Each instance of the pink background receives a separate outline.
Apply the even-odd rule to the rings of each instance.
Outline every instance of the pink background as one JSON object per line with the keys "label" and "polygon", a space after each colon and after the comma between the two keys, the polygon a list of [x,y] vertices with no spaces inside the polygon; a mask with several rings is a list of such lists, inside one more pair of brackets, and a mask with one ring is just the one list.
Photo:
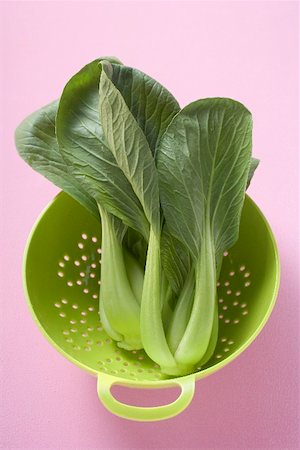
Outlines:
{"label": "pink background", "polygon": [[[297,2],[166,2],[112,2],[108,3],[68,2],[7,2],[1,4],[2,20],[2,48],[1,150],[1,184],[2,206],[1,252],[2,324],[1,365],[2,372],[1,391],[2,400],[1,447],[6,449],[299,449],[297,426],[299,418],[299,307],[297,245],[298,227],[298,191],[297,106],[297,19]],[[58,97],[68,78],[86,63],[100,55],[116,55],[128,65],[137,67],[158,79],[173,92],[182,105],[200,97],[227,96],[240,100],[252,111],[254,119],[254,155],[262,160],[249,193],[266,214],[274,231],[279,247],[282,267],[281,287],[277,305],[265,329],[245,353],[220,372],[198,383],[194,401],[181,416],[161,423],[133,423],[113,416],[99,404],[96,393],[96,380],[60,356],[41,335],[31,318],[24,300],[21,282],[21,261],[26,238],[38,214],[56,193],[57,189],[23,163],[15,151],[13,137],[14,128],[27,114]]]}

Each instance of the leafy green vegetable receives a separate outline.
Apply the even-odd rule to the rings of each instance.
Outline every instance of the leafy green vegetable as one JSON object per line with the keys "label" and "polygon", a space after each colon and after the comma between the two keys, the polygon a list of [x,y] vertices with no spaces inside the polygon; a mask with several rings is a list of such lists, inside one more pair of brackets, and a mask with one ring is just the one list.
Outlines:
{"label": "leafy green vegetable", "polygon": [[[134,228],[147,239],[149,226],[144,217],[155,223],[152,217],[146,216],[156,209],[152,206],[147,210],[147,201],[153,197],[152,193],[145,199],[139,194],[143,191],[142,186],[135,185],[127,180],[129,174],[119,169],[121,163],[117,159],[118,154],[108,150],[108,144],[111,150],[112,143],[104,138],[103,130],[107,122],[105,114],[100,122],[97,112],[98,104],[100,99],[100,108],[106,97],[105,91],[99,98],[98,89],[100,68],[98,59],[86,66],[68,82],[61,97],[57,117],[57,124],[56,129],[60,150],[72,174],[98,203],[101,214],[103,229],[103,244],[106,249],[106,255],[111,250],[110,256],[103,258],[101,277],[102,281],[101,296],[102,308],[112,328],[124,337],[123,346],[138,348],[137,337],[137,330],[139,322],[139,311],[136,307],[135,296],[127,279],[125,284],[125,270],[122,258],[121,243],[112,231],[113,226],[105,212],[107,211],[121,219],[123,223]],[[156,108],[159,104],[155,100],[157,95],[163,94],[163,87],[156,95],[157,85],[155,90],[150,86],[151,93],[145,96],[145,90],[141,91],[140,106],[143,99],[146,103],[144,110],[139,110],[132,104],[139,119],[149,131],[148,135],[153,145],[162,129],[161,116],[165,122],[170,109],[177,104],[168,92],[169,109],[162,101],[163,109]],[[127,317],[125,308],[121,323],[125,323],[125,330],[119,320],[122,302],[120,289],[114,290],[116,285],[123,288],[123,297],[127,298]],[[129,69],[125,68],[127,75],[131,75],[133,88],[137,90],[139,85],[140,73],[135,78]],[[157,198],[154,204],[157,211],[156,227],[159,231],[159,203],[157,190]],[[155,172],[147,171],[145,167],[143,183],[148,184],[147,176],[152,177]],[[118,271],[111,264],[118,254],[118,267],[124,267]],[[150,104],[156,109],[154,114],[151,110],[151,117],[148,122],[147,115]],[[156,138],[153,130],[156,123],[160,125]],[[126,327],[134,334],[133,339],[126,333]],[[117,76],[117,80],[122,79],[121,75]],[[114,64],[116,72],[119,66]],[[150,161],[154,159],[150,152]],[[110,301],[113,295],[114,302]],[[141,130],[137,127],[137,133]],[[118,242],[119,251],[116,247]],[[125,88],[124,92],[128,94]]]}
{"label": "leafy green vegetable", "polygon": [[178,102],[169,91],[155,80],[139,70],[124,66],[116,65],[111,61],[112,64],[102,62],[113,84],[120,92],[126,104],[146,138],[150,149],[154,155],[157,144],[165,130],[174,116],[180,109]]}
{"label": "leafy green vegetable", "polygon": [[[122,170],[132,187],[142,206],[150,225],[150,233],[141,306],[141,335],[143,346],[150,357],[164,365],[170,366],[175,365],[175,361],[171,353],[166,340],[163,321],[161,313],[161,285],[162,281],[160,251],[160,233],[161,229],[158,181],[154,158],[146,137],[125,101],[124,97],[113,82],[114,64],[101,63],[103,68],[100,78],[100,119],[109,147],[117,161],[118,165]],[[159,96],[153,104],[156,114],[163,110],[163,88],[159,88]],[[119,73],[127,69],[123,67],[116,67]],[[153,140],[153,132],[150,139],[156,144],[158,138]],[[144,77],[140,76],[139,80],[144,84]],[[147,117],[142,122],[147,125]],[[143,102],[143,94],[140,101]],[[159,128],[157,135],[161,132]],[[144,93],[145,88],[140,92]],[[134,79],[138,79],[138,74]],[[155,82],[151,82],[155,87]],[[151,92],[155,92],[154,88]]]}
{"label": "leafy green vegetable", "polygon": [[68,169],[59,151],[55,134],[55,119],[58,105],[58,101],[55,101],[50,104],[33,113],[20,124],[17,129],[15,134],[16,146],[21,157],[35,170],[43,175],[60,188],[66,192],[90,211],[94,216],[99,217],[97,205],[93,198],[83,189],[78,181],[68,173]]}
{"label": "leafy green vegetable", "polygon": [[173,291],[178,295],[182,289],[191,267],[191,259],[189,253],[184,246],[180,241],[170,234],[166,223],[165,223],[162,230],[161,239],[161,254],[162,264],[167,278],[171,286]]}
{"label": "leafy green vegetable", "polygon": [[99,119],[98,107],[99,103],[99,94],[98,90],[100,73],[99,61],[95,60],[76,73],[66,85],[62,94],[59,105],[56,122],[56,133],[61,153],[73,177],[79,181],[87,192],[110,213],[120,218],[124,223],[140,232],[143,236],[147,237],[149,232],[149,226],[140,204],[130,184],[118,166],[116,160],[107,146]]}
{"label": "leafy green vegetable", "polygon": [[[100,65],[98,59],[86,66],[70,79],[65,87],[60,100],[56,123],[56,131],[59,148],[72,176],[80,182],[85,190],[94,198],[98,205],[102,223],[102,248],[105,255],[102,259],[101,270],[101,284],[100,309],[106,318],[106,330],[113,338],[112,329],[120,337],[118,345],[127,348],[142,348],[139,336],[139,306],[126,271],[122,245],[124,230],[120,234],[120,227],[129,226],[137,230],[147,238],[149,225],[137,197],[107,146],[98,114]],[[118,221],[117,217],[122,220],[123,224]]]}
{"label": "leafy green vegetable", "polygon": [[122,95],[105,72],[113,71],[113,65],[106,63],[102,63],[103,70],[101,71],[100,82],[100,119],[107,142],[110,150],[133,190],[141,205],[151,227],[155,228],[156,232],[159,233],[160,225],[159,206],[159,196],[157,175],[154,160],[146,138],[144,134],[128,107]]}
{"label": "leafy green vegetable", "polygon": [[216,284],[221,269],[223,253],[236,242],[245,192],[260,161],[251,157],[251,141],[252,121],[250,112],[241,104],[233,100],[220,98],[199,100],[181,109],[172,94],[155,80],[139,70],[125,66],[116,58],[104,57],[91,62],[74,75],[66,85],[60,99],[32,114],[16,129],[16,144],[21,157],[37,171],[71,195],[97,217],[101,216],[102,234],[101,290],[99,310],[102,323],[107,333],[123,348],[129,350],[142,348],[168,375],[183,375],[205,365],[213,355],[218,337],[218,312]]}
{"label": "leafy green vegetable", "polygon": [[[56,137],[55,124],[58,105],[58,100],[42,108],[24,120],[16,131],[16,142],[19,153],[22,158],[37,171],[44,175],[51,181],[78,201],[99,219],[99,213],[96,201],[88,193],[72,174],[71,174],[59,150]],[[128,251],[124,251],[124,255],[130,283],[135,294],[140,299],[143,280],[142,268],[140,266]],[[117,335],[109,325],[101,304],[102,319],[105,323],[105,327],[110,335],[115,339]],[[118,235],[123,234],[127,230],[121,222],[117,222],[115,217],[114,222],[114,226]],[[118,61],[114,58],[109,58],[113,61]]]}
{"label": "leafy green vegetable", "polygon": [[250,113],[240,103],[227,99],[207,99],[197,101],[187,106],[176,115],[161,140],[157,153],[157,164],[159,175],[161,201],[166,222],[171,233],[189,250],[195,265],[195,292],[191,314],[184,334],[175,352],[175,358],[178,364],[190,366],[190,370],[204,357],[210,341],[216,304],[216,262],[225,250],[234,244],[238,237],[239,224],[249,170],[251,154],[251,136],[252,122]]}

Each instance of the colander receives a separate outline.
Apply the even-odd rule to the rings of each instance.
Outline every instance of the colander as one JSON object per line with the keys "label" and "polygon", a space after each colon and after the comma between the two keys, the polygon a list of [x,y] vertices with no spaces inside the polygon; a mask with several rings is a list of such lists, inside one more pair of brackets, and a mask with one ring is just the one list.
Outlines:
{"label": "colander", "polygon": [[[101,225],[80,204],[61,191],[45,209],[35,223],[28,240],[24,256],[23,277],[26,294],[31,312],[42,333],[60,353],[76,365],[97,376],[97,390],[99,398],[105,407],[113,413],[124,418],[141,421],[152,421],[165,419],[176,415],[185,409],[193,398],[195,381],[217,371],[229,363],[246,349],[259,333],[266,322],[274,305],[279,284],[279,258],[273,234],[264,216],[252,200],[246,195],[241,221],[239,240],[234,247],[224,254],[221,276],[218,285],[219,319],[219,337],[214,356],[202,367],[198,367],[195,373],[186,376],[174,378],[162,374],[158,365],[148,358],[143,350],[129,352],[119,348],[104,331],[98,313],[101,255]],[[112,396],[111,387],[115,384],[138,388],[166,388],[179,385],[181,393],[175,401],[167,405],[151,407],[139,407],[122,403]]]}

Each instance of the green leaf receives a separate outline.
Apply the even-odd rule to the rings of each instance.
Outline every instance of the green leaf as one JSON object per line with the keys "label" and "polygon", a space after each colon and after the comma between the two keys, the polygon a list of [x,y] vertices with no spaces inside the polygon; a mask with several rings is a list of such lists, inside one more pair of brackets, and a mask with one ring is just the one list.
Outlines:
{"label": "green leaf", "polygon": [[[147,85],[144,77],[136,77],[137,85],[142,88],[133,90],[130,82],[128,90],[135,99],[136,104],[140,101],[144,108],[135,112],[136,118],[130,108],[133,104],[125,101],[127,86],[124,81],[129,75],[135,76],[136,71],[128,71],[124,74],[123,82],[125,86],[125,94],[121,84],[117,88],[113,82],[115,66],[104,62],[102,66],[100,81],[100,119],[109,147],[126,177],[130,182],[143,207],[146,216],[150,224],[150,233],[141,306],[141,335],[143,345],[148,355],[171,370],[176,364],[167,344],[161,313],[161,271],[160,248],[160,208],[157,173],[153,156],[157,141],[162,131],[157,125],[161,119],[164,99],[160,99],[158,92],[154,90],[152,96],[149,90],[148,95],[143,93]],[[151,115],[158,118],[153,123],[152,133],[147,122]],[[119,73],[126,69],[118,67]],[[147,101],[151,109],[147,108]],[[146,136],[148,126],[148,139]],[[162,88],[159,92],[163,92]]]}
{"label": "green leaf", "polygon": [[200,249],[206,217],[209,221],[215,249],[217,255],[230,247],[238,239],[239,220],[243,203],[251,155],[251,136],[252,124],[251,115],[247,109],[238,102],[228,99],[217,98],[200,100],[189,104],[175,116],[161,140],[157,154],[157,159],[162,207],[170,232],[188,248],[192,256],[197,259]]}
{"label": "green leaf", "polygon": [[[198,100],[187,106],[175,116],[161,139],[157,153],[157,164],[159,175],[161,202],[167,225],[171,233],[187,247],[195,262],[195,295],[189,320],[182,338],[175,353],[175,359],[178,365],[188,371],[192,370],[194,365],[204,360],[211,351],[210,345],[214,340],[213,324],[216,313],[216,290],[217,266],[223,252],[235,243],[238,237],[240,217],[243,204],[250,164],[252,142],[251,138],[252,124],[251,114],[242,104],[229,99],[217,99]],[[177,346],[178,340],[177,333],[173,341]],[[170,373],[169,369],[162,367],[163,372]]]}
{"label": "green leaf", "polygon": [[137,232],[133,229],[132,228],[128,228],[125,236],[123,240],[123,244],[144,269],[145,266],[147,250],[148,245],[146,240]]}
{"label": "green leaf", "polygon": [[180,109],[178,102],[168,90],[155,80],[144,73],[134,68],[114,64],[105,67],[112,82],[122,95],[128,108],[146,137],[150,148],[154,155],[159,140],[174,116]]}
{"label": "green leaf", "polygon": [[[124,225],[131,226],[147,239],[149,231],[149,225],[141,205],[129,182],[118,165],[112,153],[108,148],[99,115],[99,88],[100,70],[99,59],[86,66],[71,79],[66,85],[60,100],[57,116],[56,129],[59,148],[73,175],[98,203],[102,224],[102,253],[100,311],[104,314],[106,331],[114,338],[118,337],[120,347],[128,349],[136,349],[141,348],[140,335],[140,305],[134,294],[139,295],[143,276],[138,266],[134,267],[135,260],[130,261],[131,270],[127,273],[122,242],[125,231]],[[139,275],[140,280],[137,284],[130,279],[133,272]]]}
{"label": "green leaf", "polygon": [[[136,186],[138,198],[143,198],[141,191],[144,187],[139,184],[140,179],[144,184],[148,184],[148,177],[145,182],[144,169],[135,167],[134,158],[138,150],[140,159],[148,158],[149,170],[146,166],[146,177],[156,172],[149,150],[155,155],[157,145],[162,135],[174,116],[180,109],[179,104],[169,91],[158,82],[139,70],[124,66],[119,66],[115,64],[108,64],[103,62],[104,72],[101,76],[100,90],[102,101],[100,108],[101,122],[106,125],[106,131],[113,152],[118,160],[120,166],[130,181]],[[179,269],[184,267],[182,262],[180,266],[171,254],[167,247],[163,246],[161,253],[163,263],[174,289],[179,277],[184,277],[186,272],[180,274]],[[141,143],[140,148],[131,153],[130,145],[135,143],[135,138],[131,135],[132,129],[136,130]],[[177,248],[179,243],[171,242],[172,236],[168,233],[168,245]],[[128,172],[130,165],[134,165],[134,175],[137,180]],[[134,163],[125,154],[126,149],[132,158]],[[122,139],[130,141],[120,146]],[[148,216],[151,222],[151,211],[148,211]],[[126,127],[126,133],[122,132],[122,127]],[[126,124],[123,120],[126,116]],[[162,243],[166,242],[167,236]]]}
{"label": "green leaf", "polygon": [[[179,294],[183,286],[191,265],[190,256],[188,251],[185,246],[170,233],[165,222],[162,230],[161,241],[161,256],[163,269],[168,279],[174,293]],[[255,171],[260,161],[252,157],[247,182],[247,188],[249,186]],[[216,263],[217,271],[217,280],[219,277],[222,261],[222,253]]]}
{"label": "green leaf", "polygon": [[143,208],[145,215],[152,227],[155,227],[156,232],[160,233],[160,213],[158,183],[157,174],[153,157],[147,140],[143,132],[127,106],[121,93],[110,79],[114,66],[108,63],[103,62],[100,80],[100,119],[108,146],[126,178],[130,183]]}
{"label": "green leaf", "polygon": [[177,239],[173,237],[170,233],[165,222],[162,230],[161,239],[160,246],[161,244],[161,255],[162,265],[167,278],[171,286],[174,293],[178,295],[182,288],[185,282],[185,280],[190,270],[191,263],[189,254],[185,246]]}
{"label": "green leaf", "polygon": [[119,167],[112,153],[108,148],[99,120],[99,93],[100,63],[98,59],[86,66],[70,79],[65,87],[59,103],[56,124],[56,132],[60,150],[64,159],[69,166],[72,174],[92,196],[109,212],[118,217],[127,225],[139,231],[142,235],[147,237],[149,232],[149,226],[140,203],[127,179]]}
{"label": "green leaf", "polygon": [[38,110],[25,119],[18,127],[15,134],[16,147],[20,155],[33,169],[41,174],[84,206],[95,216],[99,219],[99,212],[95,201],[82,187],[78,181],[69,173],[68,168],[59,151],[55,133],[55,120],[58,104],[57,100]]}

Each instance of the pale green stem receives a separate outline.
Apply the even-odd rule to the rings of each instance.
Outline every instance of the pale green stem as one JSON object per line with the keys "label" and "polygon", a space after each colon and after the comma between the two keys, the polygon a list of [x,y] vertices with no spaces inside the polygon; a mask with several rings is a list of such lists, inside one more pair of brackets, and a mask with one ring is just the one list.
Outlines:
{"label": "pale green stem", "polygon": [[124,339],[122,335],[118,333],[113,329],[106,316],[104,309],[103,301],[101,299],[101,293],[99,297],[100,299],[99,305],[100,313],[100,317],[101,323],[104,329],[111,338],[116,341],[121,341]]}
{"label": "pale green stem", "polygon": [[[201,361],[198,362],[197,366],[203,368],[204,365],[210,360],[213,355],[215,351],[218,339],[219,326],[218,307],[218,297],[216,293],[215,302],[215,309],[214,313],[213,326],[211,336],[207,350]],[[217,275],[216,278],[218,280],[220,275],[222,263],[223,256],[222,256],[217,259],[216,270]]]}
{"label": "pale green stem", "polygon": [[140,306],[141,300],[144,280],[144,271],[140,264],[132,254],[127,250],[123,248],[124,259],[126,270],[131,287],[137,301]]}
{"label": "pale green stem", "polygon": [[176,369],[176,363],[167,343],[163,325],[161,310],[161,270],[160,247],[160,240],[151,227],[150,233],[147,256],[141,307],[141,335],[143,346],[146,352],[151,359],[161,366],[164,366]]}
{"label": "pale green stem", "polygon": [[197,363],[198,368],[199,367],[203,367],[210,360],[213,355],[214,354],[218,339],[219,324],[218,311],[218,299],[216,295],[215,303],[215,307],[213,323],[212,331],[208,347],[206,352],[202,359]]}
{"label": "pale green stem", "polygon": [[167,340],[171,351],[174,355],[177,348],[183,336],[190,318],[191,311],[193,302],[194,292],[194,284],[195,286],[194,278],[195,274],[194,270],[191,270],[186,279],[176,304],[173,314],[172,314],[167,333]]}
{"label": "pale green stem", "polygon": [[[213,355],[215,351],[218,339],[219,326],[218,307],[218,297],[216,293],[215,302],[215,307],[213,325],[212,332],[208,348],[204,356],[201,360],[197,365],[198,367],[202,367],[210,360]],[[223,255],[221,255],[217,260],[216,268],[216,272],[217,274],[216,278],[218,281],[220,274],[222,265]]]}
{"label": "pale green stem", "polygon": [[216,273],[214,249],[210,231],[209,223],[206,223],[205,232],[202,241],[200,255],[195,267],[196,275],[195,296],[191,313],[190,319],[185,332],[175,354],[175,358],[178,363],[189,366],[191,370],[203,358],[207,351],[211,337],[216,305],[215,299],[216,295]]}
{"label": "pale green stem", "polygon": [[[124,340],[117,345],[127,349],[138,349],[142,348],[140,336],[140,308],[131,288],[128,278],[124,261],[122,245],[116,235],[114,228],[110,222],[109,215],[104,208],[98,205],[101,216],[102,228],[102,252],[101,275],[101,296],[100,301],[108,323],[113,330],[124,337]],[[105,330],[109,333],[109,329]]]}

